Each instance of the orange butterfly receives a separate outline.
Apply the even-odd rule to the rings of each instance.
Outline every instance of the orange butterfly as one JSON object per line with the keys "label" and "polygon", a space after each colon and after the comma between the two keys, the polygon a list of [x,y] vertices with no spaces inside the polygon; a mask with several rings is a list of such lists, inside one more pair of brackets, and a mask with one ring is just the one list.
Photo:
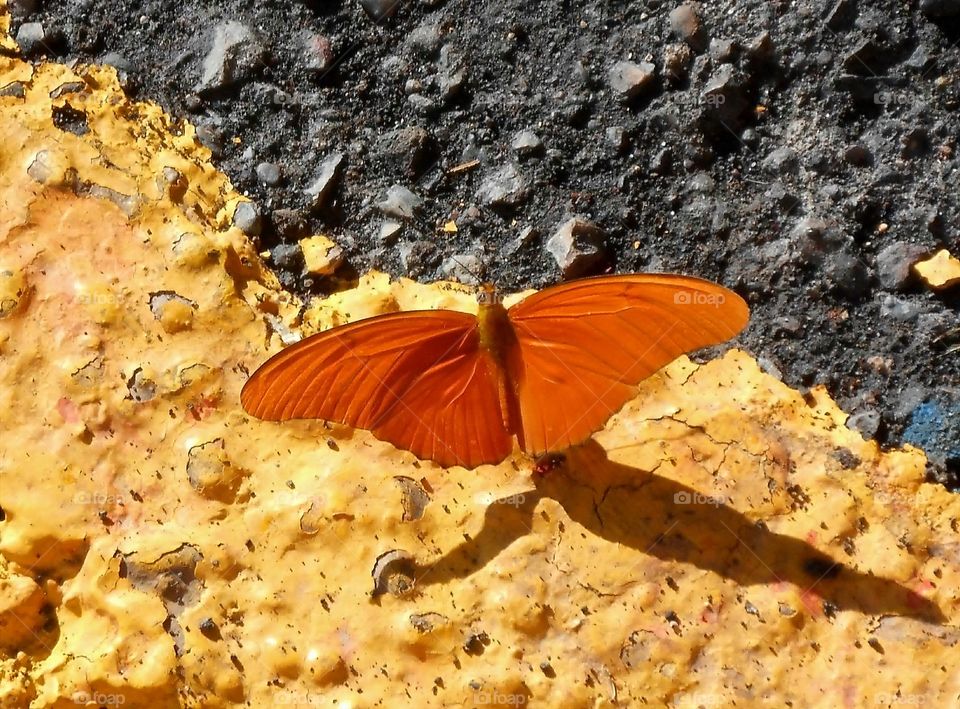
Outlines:
{"label": "orange butterfly", "polygon": [[505,310],[491,285],[481,288],[477,316],[450,310],[410,311],[376,316],[315,334],[273,356],[250,377],[240,395],[245,411],[264,420],[320,418],[370,430],[374,436],[446,467],[458,465],[468,468],[504,460],[512,452],[514,435],[523,451],[533,455],[565,449],[587,438],[638,391],[636,385],[681,354],[725,341],[744,328],[750,311],[740,296],[712,282],[686,276],[663,274],[624,274],[583,279],[545,289]]}

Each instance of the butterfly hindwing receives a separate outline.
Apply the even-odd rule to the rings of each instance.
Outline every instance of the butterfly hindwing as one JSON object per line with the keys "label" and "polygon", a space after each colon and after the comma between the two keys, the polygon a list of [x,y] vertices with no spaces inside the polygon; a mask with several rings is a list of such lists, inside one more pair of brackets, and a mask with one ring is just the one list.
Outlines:
{"label": "butterfly hindwing", "polygon": [[496,382],[497,372],[489,353],[480,348],[476,317],[455,311],[414,311],[377,316],[316,334],[278,353],[253,374],[244,387],[240,398],[245,409],[254,416],[269,420],[320,418],[372,431],[374,436],[445,466],[461,465],[468,467],[504,459],[512,449],[512,439],[504,424]]}
{"label": "butterfly hindwing", "polygon": [[517,337],[507,356],[507,370],[515,391],[520,423],[517,433],[522,449],[533,454],[562,449],[583,441],[636,393],[636,385],[678,356],[726,340],[744,328],[750,314],[746,304],[738,295],[716,284],[696,278],[665,274],[631,274],[583,279],[546,289],[509,308],[508,315]]}

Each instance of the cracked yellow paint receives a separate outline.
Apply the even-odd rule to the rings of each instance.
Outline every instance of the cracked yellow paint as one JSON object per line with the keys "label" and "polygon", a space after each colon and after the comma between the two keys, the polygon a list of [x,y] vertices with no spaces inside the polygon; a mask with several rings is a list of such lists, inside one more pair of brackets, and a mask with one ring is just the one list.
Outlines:
{"label": "cracked yellow paint", "polygon": [[928,259],[916,263],[913,267],[925,282],[934,290],[945,290],[960,283],[960,260],[954,256],[946,249],[942,249]]}
{"label": "cracked yellow paint", "polygon": [[7,4],[6,0],[0,0],[0,52],[10,54],[17,51],[18,47],[16,43],[10,35],[10,22],[11,18],[7,8]]}
{"label": "cracked yellow paint", "polygon": [[[120,705],[127,707],[400,706],[823,706],[956,705],[960,700],[959,499],[924,479],[925,458],[918,449],[884,452],[844,426],[846,415],[819,389],[804,397],[761,372],[751,357],[737,350],[702,366],[683,357],[646,382],[639,395],[590,441],[541,478],[523,457],[473,471],[439,469],[362,432],[312,421],[273,424],[249,419],[237,404],[245,375],[296,333],[299,303],[284,293],[229,217],[240,197],[212,166],[191,125],[174,122],[153,105],[128,102],[110,69],[27,64],[0,56],[0,85],[23,81],[26,98],[0,96],[0,274],[0,408],[0,707]],[[425,286],[368,273],[356,288],[314,303],[301,319],[303,332],[399,308],[477,306],[467,288],[443,284]],[[54,127],[51,111],[65,101],[86,115],[87,133],[76,135]],[[80,82],[84,89],[52,100],[54,88]]]}
{"label": "cracked yellow paint", "polygon": [[332,274],[342,262],[343,258],[342,249],[330,239],[322,235],[317,235],[303,239],[299,242],[303,253],[305,269],[308,273],[324,276]]}

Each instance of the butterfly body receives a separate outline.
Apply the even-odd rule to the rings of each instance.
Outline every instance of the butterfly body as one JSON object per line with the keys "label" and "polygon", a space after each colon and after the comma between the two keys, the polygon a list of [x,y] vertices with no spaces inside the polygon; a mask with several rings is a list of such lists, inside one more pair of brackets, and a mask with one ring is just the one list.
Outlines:
{"label": "butterfly body", "polygon": [[749,311],[740,297],[719,285],[691,277],[665,274],[628,274],[584,279],[549,288],[505,309],[491,285],[480,289],[477,315],[448,310],[410,311],[377,316],[318,333],[278,353],[253,374],[241,391],[241,403],[250,414],[268,420],[322,418],[369,430],[377,437],[445,466],[460,465],[468,468],[501,461],[512,452],[514,436],[521,450],[534,455],[561,450],[584,440],[636,393],[638,383],[683,353],[721,342],[737,333],[747,322]]}
{"label": "butterfly body", "polygon": [[516,346],[516,334],[510,321],[507,310],[497,296],[492,286],[484,286],[478,295],[478,304],[477,323],[480,346],[490,354],[497,371],[497,389],[505,429],[514,435],[517,431],[519,421],[515,387],[509,379],[507,364],[507,356]]}

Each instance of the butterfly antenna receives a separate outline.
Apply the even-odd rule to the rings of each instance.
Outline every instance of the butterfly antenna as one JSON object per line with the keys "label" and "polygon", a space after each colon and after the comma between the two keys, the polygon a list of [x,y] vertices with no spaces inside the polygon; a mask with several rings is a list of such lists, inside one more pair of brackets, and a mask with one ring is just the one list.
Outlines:
{"label": "butterfly antenna", "polygon": [[455,255],[451,254],[450,258],[462,268],[466,272],[474,278],[477,284],[485,283],[480,271],[476,271],[472,269]]}

